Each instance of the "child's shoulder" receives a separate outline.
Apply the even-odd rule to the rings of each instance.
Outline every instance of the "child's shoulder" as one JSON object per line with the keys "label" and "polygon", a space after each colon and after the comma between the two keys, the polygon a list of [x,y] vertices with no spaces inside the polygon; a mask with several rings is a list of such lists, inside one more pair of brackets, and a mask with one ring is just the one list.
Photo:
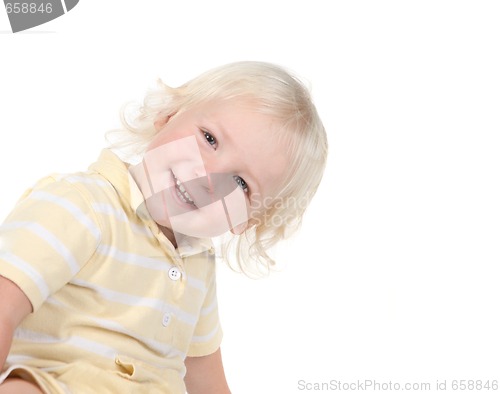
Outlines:
{"label": "child's shoulder", "polygon": [[34,185],[26,190],[22,196],[21,200],[28,197],[33,194],[38,195],[45,195],[48,199],[50,195],[55,199],[59,198],[68,199],[77,198],[78,194],[79,196],[88,200],[93,200],[108,189],[111,190],[113,189],[112,185],[103,177],[99,174],[90,172],[61,173],[54,173],[46,176],[36,181]]}
{"label": "child's shoulder", "polygon": [[86,172],[64,173],[53,173],[38,180],[21,195],[13,209],[14,213],[38,222],[45,220],[57,220],[61,217],[70,215],[79,220],[89,220],[87,218],[93,218],[92,220],[101,223],[98,227],[102,227],[102,220],[97,220],[97,211],[101,205],[113,204],[117,199],[113,186],[101,175],[91,171]]}

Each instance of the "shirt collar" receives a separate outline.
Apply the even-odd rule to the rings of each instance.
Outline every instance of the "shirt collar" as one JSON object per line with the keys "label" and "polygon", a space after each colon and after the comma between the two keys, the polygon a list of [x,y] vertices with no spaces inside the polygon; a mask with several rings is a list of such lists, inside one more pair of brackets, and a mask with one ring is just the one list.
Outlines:
{"label": "shirt collar", "polygon": [[209,250],[213,251],[213,245],[211,239],[207,238],[195,238],[180,234],[176,234],[177,244],[177,251],[173,246],[154,221],[147,210],[144,198],[138,186],[128,171],[128,165],[109,149],[104,149],[101,153],[97,161],[90,166],[89,169],[101,174],[111,183],[119,195],[124,204],[132,209],[139,218],[146,223],[157,239],[170,250],[177,254],[182,258],[188,257]]}

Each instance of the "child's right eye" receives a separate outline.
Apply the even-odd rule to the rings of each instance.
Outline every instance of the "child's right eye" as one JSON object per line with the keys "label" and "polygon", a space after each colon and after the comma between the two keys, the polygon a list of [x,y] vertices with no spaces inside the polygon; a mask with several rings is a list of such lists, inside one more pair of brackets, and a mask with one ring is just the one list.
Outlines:
{"label": "child's right eye", "polygon": [[217,141],[213,135],[206,131],[202,130],[202,132],[207,142],[215,149],[217,148]]}

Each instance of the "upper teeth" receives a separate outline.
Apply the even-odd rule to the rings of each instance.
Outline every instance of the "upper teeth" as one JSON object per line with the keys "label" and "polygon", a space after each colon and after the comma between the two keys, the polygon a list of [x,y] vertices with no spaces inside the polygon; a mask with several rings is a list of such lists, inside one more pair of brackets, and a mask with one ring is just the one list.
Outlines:
{"label": "upper teeth", "polygon": [[194,202],[188,193],[185,189],[181,182],[176,178],[175,177],[176,186],[177,184],[177,188],[176,190],[178,195],[181,199],[183,201],[187,203],[194,204]]}

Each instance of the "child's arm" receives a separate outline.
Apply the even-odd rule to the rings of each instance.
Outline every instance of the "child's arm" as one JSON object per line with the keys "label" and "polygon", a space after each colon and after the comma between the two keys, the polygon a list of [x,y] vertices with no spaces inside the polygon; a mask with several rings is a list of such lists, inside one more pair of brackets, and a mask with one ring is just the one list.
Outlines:
{"label": "child's arm", "polygon": [[185,381],[188,394],[231,394],[227,384],[224,372],[220,348],[214,353],[206,356],[198,357],[187,357],[185,363],[187,370]]}
{"label": "child's arm", "polygon": [[0,370],[2,370],[11,345],[13,334],[15,329],[32,310],[31,303],[24,293],[19,287],[9,280],[1,276],[0,277]]}

